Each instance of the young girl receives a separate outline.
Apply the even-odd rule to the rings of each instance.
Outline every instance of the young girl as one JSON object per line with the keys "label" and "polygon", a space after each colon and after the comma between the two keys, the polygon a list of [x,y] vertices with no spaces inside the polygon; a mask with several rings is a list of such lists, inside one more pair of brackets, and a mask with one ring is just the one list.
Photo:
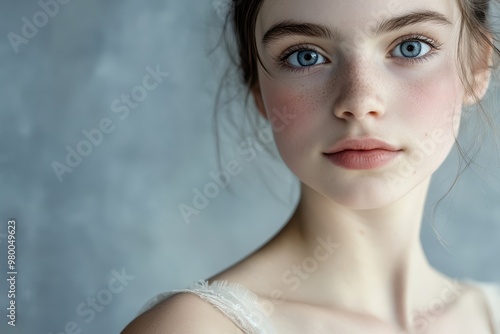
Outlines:
{"label": "young girl", "polygon": [[483,334],[500,333],[500,286],[470,281],[456,281],[431,267],[423,251],[419,236],[424,206],[431,177],[449,154],[458,133],[463,107],[477,105],[484,96],[500,52],[495,46],[489,18],[491,2],[483,0],[348,0],[232,0],[230,16],[235,31],[243,80],[254,99],[259,112],[272,126],[276,146],[285,164],[301,181],[300,201],[285,227],[265,245],[239,263],[207,280],[194,283],[190,289],[177,290],[159,296],[152,307],[127,326],[123,333],[215,333],[319,333],[424,333]]}

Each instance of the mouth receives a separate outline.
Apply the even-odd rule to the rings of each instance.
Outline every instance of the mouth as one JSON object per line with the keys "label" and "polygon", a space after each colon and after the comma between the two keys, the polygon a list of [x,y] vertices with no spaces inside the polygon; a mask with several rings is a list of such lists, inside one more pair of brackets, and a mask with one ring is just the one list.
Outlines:
{"label": "mouth", "polygon": [[370,139],[346,139],[341,141],[328,151],[324,154],[333,154],[349,150],[359,151],[382,150],[395,152],[402,150],[395,146],[381,140],[369,138]]}
{"label": "mouth", "polygon": [[325,157],[327,158],[336,165],[346,169],[357,170],[366,170],[379,168],[389,163],[401,154],[402,150],[393,145],[377,139],[347,139],[340,142],[327,152],[324,153]]}

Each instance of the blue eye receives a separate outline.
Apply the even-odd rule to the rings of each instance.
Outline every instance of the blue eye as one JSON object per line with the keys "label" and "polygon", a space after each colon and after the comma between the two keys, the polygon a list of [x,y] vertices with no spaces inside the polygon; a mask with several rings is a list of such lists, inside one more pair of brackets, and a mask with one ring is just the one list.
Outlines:
{"label": "blue eye", "polygon": [[[424,56],[432,50],[432,46],[424,42],[416,40],[409,40],[401,43],[395,48],[392,55],[396,57],[411,58],[419,58]],[[425,52],[421,54],[424,50]]]}
{"label": "blue eye", "polygon": [[318,62],[324,63],[327,60],[317,52],[309,49],[302,50],[296,51],[289,55],[286,59],[291,66],[296,67],[309,67],[318,64]]}

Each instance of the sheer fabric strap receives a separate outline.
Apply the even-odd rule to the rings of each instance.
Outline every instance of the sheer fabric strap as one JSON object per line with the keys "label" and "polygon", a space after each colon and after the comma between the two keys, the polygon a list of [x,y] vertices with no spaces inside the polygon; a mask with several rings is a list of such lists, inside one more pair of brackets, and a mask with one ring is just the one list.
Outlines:
{"label": "sheer fabric strap", "polygon": [[155,305],[175,294],[183,292],[195,294],[218,309],[240,329],[246,334],[268,334],[272,333],[264,311],[258,302],[257,296],[252,292],[241,285],[224,281],[213,281],[211,285],[203,279],[193,283],[190,288],[175,290],[157,295],[153,298],[143,307],[139,313],[142,313],[151,308]]}

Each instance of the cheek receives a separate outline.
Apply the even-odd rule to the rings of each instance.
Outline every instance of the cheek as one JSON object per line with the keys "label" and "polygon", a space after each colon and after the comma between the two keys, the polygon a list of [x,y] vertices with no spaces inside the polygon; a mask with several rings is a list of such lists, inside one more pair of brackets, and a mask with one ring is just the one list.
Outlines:
{"label": "cheek", "polygon": [[405,91],[398,99],[400,105],[398,109],[405,110],[397,121],[407,133],[408,144],[415,150],[424,152],[432,157],[429,161],[433,169],[439,167],[449,153],[455,141],[459,129],[463,95],[463,89],[456,71],[451,68],[444,68],[429,76],[411,84],[406,83]]}
{"label": "cheek", "polygon": [[325,108],[324,101],[322,101],[322,93],[318,91],[317,87],[312,88],[313,85],[300,84],[292,85],[285,85],[276,81],[271,81],[266,78],[261,81],[261,85],[264,103],[267,113],[268,119],[273,129],[276,145],[283,159],[293,171],[293,159],[301,155],[302,159],[307,152],[313,152],[313,145],[318,145],[318,131],[321,127],[319,123],[322,112]]}
{"label": "cheek", "polygon": [[400,121],[405,123],[412,128],[425,136],[437,130],[441,131],[452,143],[458,131],[458,127],[460,123],[460,119],[463,96],[463,90],[456,72],[451,68],[444,67],[443,69],[435,72],[431,76],[421,79],[416,84],[410,85],[406,84],[405,93],[401,94],[407,98],[398,98],[400,105],[398,109],[407,111],[400,114],[403,116]]}

